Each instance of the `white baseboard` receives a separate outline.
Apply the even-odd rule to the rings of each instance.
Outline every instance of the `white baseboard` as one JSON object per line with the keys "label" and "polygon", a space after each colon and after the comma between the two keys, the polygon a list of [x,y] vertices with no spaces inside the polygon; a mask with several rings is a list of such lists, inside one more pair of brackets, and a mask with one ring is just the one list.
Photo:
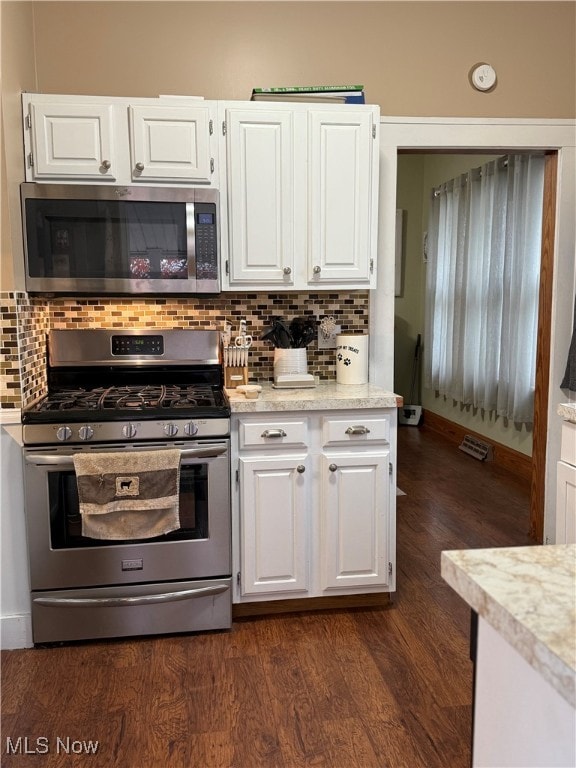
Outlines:
{"label": "white baseboard", "polygon": [[33,647],[31,620],[31,614],[24,614],[22,615],[2,616],[0,619],[0,646],[1,650],[28,648]]}

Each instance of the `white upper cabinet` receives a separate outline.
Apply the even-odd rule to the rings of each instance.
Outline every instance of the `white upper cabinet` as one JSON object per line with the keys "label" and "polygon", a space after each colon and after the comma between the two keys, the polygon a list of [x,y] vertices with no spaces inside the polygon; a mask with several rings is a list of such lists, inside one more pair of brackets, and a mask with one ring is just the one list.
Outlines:
{"label": "white upper cabinet", "polygon": [[211,180],[213,161],[210,154],[209,139],[213,124],[208,107],[146,106],[129,106],[131,172],[133,181],[163,181],[167,179],[209,184]]}
{"label": "white upper cabinet", "polygon": [[373,210],[376,202],[373,198],[373,178],[377,185],[377,167],[373,167],[373,156],[378,154],[373,136],[374,114],[369,111],[361,112],[344,105],[339,111],[322,112],[311,109],[308,116],[309,128],[309,235],[307,267],[307,280],[310,285],[349,282],[369,283],[375,257],[371,226]]}
{"label": "white upper cabinet", "polygon": [[222,283],[231,289],[263,289],[306,290],[336,288],[369,288],[375,286],[377,223],[379,110],[377,106],[357,105],[330,106],[290,103],[228,102],[220,105],[224,139],[221,154],[225,158],[228,189],[228,236],[227,270]]}
{"label": "white upper cabinet", "polygon": [[37,94],[23,94],[23,100],[27,181],[53,181],[81,183],[109,182],[118,184],[161,183],[217,186],[218,179],[215,159],[216,143],[213,133],[214,119],[217,112],[213,102],[167,98],[135,99]]}
{"label": "white upper cabinet", "polygon": [[114,125],[112,104],[40,102],[31,102],[26,120],[27,127],[30,132],[30,146],[27,157],[28,180],[78,179],[116,182],[119,164],[114,139]]}
{"label": "white upper cabinet", "polygon": [[379,107],[374,105],[326,104],[287,102],[220,102],[184,97],[134,98],[23,94],[26,181],[88,184],[202,186],[220,189],[221,258],[223,291],[302,291],[376,288],[379,161]]}
{"label": "white upper cabinet", "polygon": [[302,216],[303,201],[295,196],[297,166],[296,161],[296,132],[303,132],[296,115],[290,110],[259,110],[231,107],[226,112],[228,195],[228,227],[231,258],[229,262],[230,284],[239,285],[263,284],[293,288],[295,283],[295,249],[300,246],[298,240],[297,219]]}

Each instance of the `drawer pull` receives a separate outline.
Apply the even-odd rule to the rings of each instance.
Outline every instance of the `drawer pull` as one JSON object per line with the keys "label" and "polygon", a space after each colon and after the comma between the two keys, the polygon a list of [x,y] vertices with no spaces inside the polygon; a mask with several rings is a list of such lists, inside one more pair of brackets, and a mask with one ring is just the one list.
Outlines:
{"label": "drawer pull", "polygon": [[287,433],[282,429],[266,429],[261,435],[262,438],[282,438],[287,436]]}
{"label": "drawer pull", "polygon": [[328,467],[331,472],[335,472],[338,468],[336,464],[332,463]]}
{"label": "drawer pull", "polygon": [[358,425],[356,426],[351,426],[345,430],[345,434],[350,435],[364,435],[370,433],[370,429],[362,425]]}
{"label": "drawer pull", "polygon": [[301,474],[305,472],[305,466],[303,465],[298,465],[296,468],[297,472]]}

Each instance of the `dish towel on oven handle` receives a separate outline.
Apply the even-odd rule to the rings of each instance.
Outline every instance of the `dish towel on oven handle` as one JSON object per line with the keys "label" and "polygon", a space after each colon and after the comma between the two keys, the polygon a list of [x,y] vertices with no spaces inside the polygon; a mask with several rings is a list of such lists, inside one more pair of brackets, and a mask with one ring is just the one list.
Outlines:
{"label": "dish towel on oven handle", "polygon": [[82,535],[90,538],[116,540],[153,538],[179,528],[180,449],[163,449],[137,452],[79,452],[73,456],[77,482],[82,522]]}

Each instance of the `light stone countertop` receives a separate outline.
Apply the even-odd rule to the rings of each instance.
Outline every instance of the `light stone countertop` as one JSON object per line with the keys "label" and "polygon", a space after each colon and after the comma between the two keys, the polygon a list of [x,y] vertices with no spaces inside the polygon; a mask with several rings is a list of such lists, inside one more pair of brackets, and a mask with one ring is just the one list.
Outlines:
{"label": "light stone countertop", "polygon": [[0,409],[0,425],[17,425],[21,424],[21,409]]}
{"label": "light stone countertop", "polygon": [[246,413],[259,412],[347,409],[394,408],[402,406],[402,398],[396,394],[371,384],[361,385],[340,385],[335,382],[321,381],[316,387],[297,389],[275,389],[270,381],[262,384],[262,391],[257,399],[247,399],[244,394],[238,393],[233,389],[226,390],[230,400],[232,413],[242,412]]}
{"label": "light stone countertop", "polygon": [[443,551],[441,557],[441,573],[448,584],[516,650],[571,706],[576,707],[576,544],[487,549]]}
{"label": "light stone countertop", "polygon": [[563,403],[558,406],[557,412],[563,419],[567,421],[576,423],[576,403]]}

